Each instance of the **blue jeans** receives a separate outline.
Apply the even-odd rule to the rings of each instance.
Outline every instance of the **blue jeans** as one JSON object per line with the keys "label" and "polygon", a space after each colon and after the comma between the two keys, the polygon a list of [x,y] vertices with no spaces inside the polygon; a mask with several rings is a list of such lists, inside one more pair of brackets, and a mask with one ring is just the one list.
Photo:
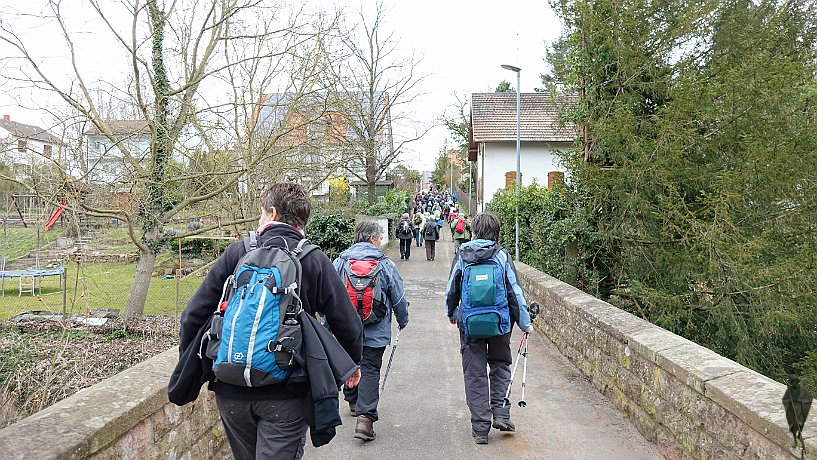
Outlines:
{"label": "blue jeans", "polygon": [[424,241],[424,239],[422,233],[419,229],[415,229],[415,238],[416,244],[418,247],[422,245]]}

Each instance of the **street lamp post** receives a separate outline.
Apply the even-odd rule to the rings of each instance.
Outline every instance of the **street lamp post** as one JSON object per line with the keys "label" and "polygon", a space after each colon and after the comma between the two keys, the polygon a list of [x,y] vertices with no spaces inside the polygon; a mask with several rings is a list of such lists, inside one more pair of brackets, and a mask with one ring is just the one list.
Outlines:
{"label": "street lamp post", "polygon": [[520,151],[520,72],[521,68],[511,65],[501,65],[501,68],[515,72],[517,77],[516,96],[516,170],[515,193],[515,254],[515,260],[519,262],[519,206],[521,183],[521,177],[520,164],[521,162]]}

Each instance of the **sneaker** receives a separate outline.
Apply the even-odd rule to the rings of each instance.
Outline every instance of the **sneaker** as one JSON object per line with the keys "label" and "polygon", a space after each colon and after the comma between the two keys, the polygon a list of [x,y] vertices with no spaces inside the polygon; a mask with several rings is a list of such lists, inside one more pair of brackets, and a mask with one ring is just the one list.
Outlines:
{"label": "sneaker", "polygon": [[373,421],[364,415],[357,416],[357,421],[355,429],[354,438],[362,440],[368,442],[374,440],[376,436],[373,429]]}
{"label": "sneaker", "polygon": [[481,445],[488,444],[488,437],[487,433],[485,434],[479,434],[472,430],[472,436],[474,439],[476,444]]}
{"label": "sneaker", "polygon": [[508,419],[495,418],[493,420],[492,427],[504,432],[515,432],[515,425]]}

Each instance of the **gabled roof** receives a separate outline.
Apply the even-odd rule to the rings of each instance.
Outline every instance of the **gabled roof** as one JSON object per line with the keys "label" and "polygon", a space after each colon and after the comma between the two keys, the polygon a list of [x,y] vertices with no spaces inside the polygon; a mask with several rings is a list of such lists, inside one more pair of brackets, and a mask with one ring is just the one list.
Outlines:
{"label": "gabled roof", "polygon": [[[144,120],[117,120],[108,119],[102,120],[108,127],[113,135],[118,135],[147,134],[151,132],[148,122]],[[99,135],[103,133],[94,125],[85,131],[84,135]]]}
{"label": "gabled roof", "polygon": [[[576,138],[577,128],[571,124],[566,124],[561,121],[560,113],[573,108],[579,99],[575,95],[554,95],[547,93],[521,93],[520,98],[520,141],[567,142],[571,142]],[[503,142],[516,140],[516,92],[510,93],[473,93],[471,99],[471,117],[474,142]]]}
{"label": "gabled roof", "polygon": [[[331,119],[331,114],[349,112],[352,118],[356,118],[368,112],[370,103],[375,105],[373,112],[379,121],[384,115],[389,103],[389,93],[380,91],[375,92],[370,96],[367,92],[359,91],[345,93],[346,101],[331,100],[331,95],[324,92],[318,92],[305,95],[298,95],[294,93],[277,93],[263,94],[259,102],[260,110],[254,115],[255,119],[251,121],[251,125],[257,125],[263,131],[271,132],[279,128],[287,115],[291,111],[309,114],[317,114],[324,111]],[[350,138],[357,137],[353,126],[347,126],[347,132],[341,133]],[[356,120],[355,124],[359,130],[364,131],[363,120]]]}
{"label": "gabled roof", "polygon": [[60,144],[61,142],[60,138],[51,134],[41,127],[21,123],[14,121],[2,119],[0,122],[0,127],[10,132],[14,137],[35,140],[46,143],[56,144]]}

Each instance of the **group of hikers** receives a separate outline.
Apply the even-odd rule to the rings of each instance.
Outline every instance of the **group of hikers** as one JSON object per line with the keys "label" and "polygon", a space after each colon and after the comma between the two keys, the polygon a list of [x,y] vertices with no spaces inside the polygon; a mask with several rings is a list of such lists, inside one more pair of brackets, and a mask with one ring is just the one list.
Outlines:
{"label": "group of hikers", "polygon": [[[326,445],[335,435],[335,428],[341,424],[338,402],[340,388],[356,421],[353,437],[368,442],[375,439],[374,423],[378,420],[379,385],[384,353],[392,338],[392,316],[400,331],[409,324],[409,305],[398,266],[380,248],[384,229],[375,221],[363,220],[356,225],[353,244],[332,262],[318,247],[307,242],[304,230],[311,211],[308,191],[294,183],[276,183],[261,194],[259,228],[242,241],[231,244],[214,263],[185,310],[180,321],[180,359],[168,387],[169,400],[180,405],[195,401],[204,382],[216,395],[216,403],[235,459],[302,458],[308,429],[314,446]],[[489,430],[515,431],[504,396],[511,379],[510,327],[516,323],[525,334],[532,330],[531,320],[512,260],[499,243],[499,220],[491,213],[480,213],[469,221],[449,194],[428,190],[415,195],[415,214],[426,220],[416,224],[406,212],[396,227],[402,259],[409,260],[412,239],[419,245],[415,232],[422,236],[428,260],[434,260],[434,246],[443,224],[447,224],[458,244],[445,293],[446,319],[458,327],[466,398],[471,415],[471,433],[476,444],[487,444]],[[408,233],[400,228],[407,222]]]}
{"label": "group of hikers", "polygon": [[[400,240],[400,248],[401,260],[409,260],[411,253],[411,242],[414,241],[416,247],[425,246],[426,260],[431,261],[435,260],[436,252],[436,242],[441,239],[440,234],[449,231],[456,247],[471,239],[471,222],[466,213],[460,211],[456,196],[450,194],[446,191],[442,193],[432,188],[416,193],[414,197],[413,218],[408,212],[402,215],[396,227],[395,236]],[[446,230],[442,231],[445,225]]]}

